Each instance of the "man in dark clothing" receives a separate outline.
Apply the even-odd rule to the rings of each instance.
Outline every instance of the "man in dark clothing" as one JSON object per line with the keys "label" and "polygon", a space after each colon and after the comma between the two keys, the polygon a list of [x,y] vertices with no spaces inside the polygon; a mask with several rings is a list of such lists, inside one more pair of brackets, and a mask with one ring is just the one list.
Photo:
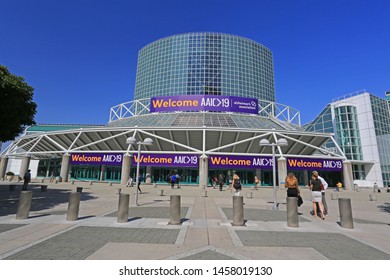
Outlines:
{"label": "man in dark clothing", "polygon": [[224,182],[224,178],[223,174],[219,174],[218,182],[219,186],[219,190],[221,191],[223,190]]}
{"label": "man in dark clothing", "polygon": [[31,170],[28,170],[24,175],[23,180],[24,178],[24,181],[22,189],[23,191],[27,191],[29,182],[31,181]]}

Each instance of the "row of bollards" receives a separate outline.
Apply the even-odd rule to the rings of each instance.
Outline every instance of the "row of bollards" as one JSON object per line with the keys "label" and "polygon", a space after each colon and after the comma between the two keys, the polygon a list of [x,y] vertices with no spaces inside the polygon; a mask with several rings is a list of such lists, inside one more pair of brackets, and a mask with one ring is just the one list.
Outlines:
{"label": "row of bollards", "polygon": [[[340,226],[344,228],[353,229],[354,227],[353,222],[351,202],[350,198],[338,198],[340,221]],[[83,187],[77,187],[77,192],[70,192],[66,221],[75,221],[78,219],[82,188]],[[21,191],[16,215],[16,219],[28,219],[32,198],[32,191]],[[286,197],[287,211],[287,226],[292,227],[299,227],[299,221],[297,199],[296,197]],[[169,225],[177,225],[181,224],[181,199],[180,195],[170,195],[170,218]],[[243,196],[233,196],[233,226],[243,226],[245,223],[244,219]],[[130,194],[119,193],[119,199],[117,217],[117,222],[120,223],[128,222]]]}

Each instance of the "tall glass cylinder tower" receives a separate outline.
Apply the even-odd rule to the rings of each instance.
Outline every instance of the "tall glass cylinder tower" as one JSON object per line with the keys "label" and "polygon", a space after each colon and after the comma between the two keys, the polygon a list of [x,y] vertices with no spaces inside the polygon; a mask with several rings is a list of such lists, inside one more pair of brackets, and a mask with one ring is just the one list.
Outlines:
{"label": "tall glass cylinder tower", "polygon": [[271,51],[262,45],[246,38],[227,34],[213,33],[187,33],[164,38],[147,45],[139,51],[134,100],[162,96],[185,95],[215,95],[238,96],[263,100],[271,102],[275,101],[273,69],[273,60]]}

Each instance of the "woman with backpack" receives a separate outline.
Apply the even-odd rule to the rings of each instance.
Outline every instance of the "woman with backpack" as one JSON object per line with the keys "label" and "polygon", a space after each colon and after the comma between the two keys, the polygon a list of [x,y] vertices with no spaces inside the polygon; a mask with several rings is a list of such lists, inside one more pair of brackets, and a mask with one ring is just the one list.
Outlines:
{"label": "woman with backpack", "polygon": [[232,185],[235,190],[235,191],[234,195],[236,196],[240,196],[240,191],[242,190],[242,186],[239,176],[236,174],[234,174],[233,178]]}

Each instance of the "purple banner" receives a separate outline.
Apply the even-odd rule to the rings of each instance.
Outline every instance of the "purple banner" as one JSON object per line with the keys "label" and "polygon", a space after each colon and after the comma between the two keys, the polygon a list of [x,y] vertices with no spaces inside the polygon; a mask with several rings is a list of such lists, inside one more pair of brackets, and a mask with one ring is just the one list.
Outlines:
{"label": "purple banner", "polygon": [[169,96],[155,97],[151,98],[150,107],[150,112],[161,112],[184,111],[206,111],[229,112],[252,114],[258,114],[258,103],[257,99],[232,96],[206,95],[180,95],[176,96]]}
{"label": "purple banner", "polygon": [[272,157],[264,156],[238,156],[216,155],[211,155],[209,158],[209,168],[233,168],[237,169],[241,168],[254,169],[273,169],[273,162]]}
{"label": "purple banner", "polygon": [[290,170],[307,170],[336,171],[342,171],[343,169],[343,164],[342,160],[334,159],[325,159],[303,158],[287,158],[287,169]]}
{"label": "purple banner", "polygon": [[123,154],[109,153],[74,153],[70,155],[70,162],[68,162],[72,165],[82,165],[80,164],[89,165],[118,165],[120,166],[122,164]]}
{"label": "purple banner", "polygon": [[[140,154],[140,166],[158,166],[181,167],[191,167],[198,168],[199,159],[198,155],[186,154]],[[133,153],[132,160],[133,165],[137,164],[138,160],[138,155]]]}

